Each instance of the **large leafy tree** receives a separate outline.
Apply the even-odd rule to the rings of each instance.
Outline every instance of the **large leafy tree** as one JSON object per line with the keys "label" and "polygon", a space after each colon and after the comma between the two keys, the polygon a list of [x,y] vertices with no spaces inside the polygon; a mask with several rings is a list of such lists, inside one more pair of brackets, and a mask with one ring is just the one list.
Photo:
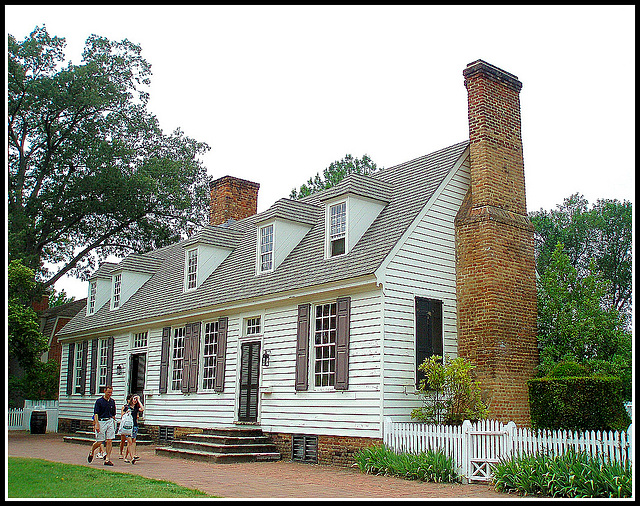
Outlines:
{"label": "large leafy tree", "polygon": [[358,174],[369,175],[379,170],[377,166],[366,153],[361,159],[355,158],[350,154],[346,154],[344,158],[332,162],[325,170],[324,168],[322,178],[318,172],[315,177],[311,178],[297,190],[293,188],[290,194],[290,198],[295,199],[299,199],[322,190],[330,188],[336,185],[348,175],[354,173]]}
{"label": "large leafy tree", "polygon": [[595,261],[595,268],[609,283],[602,300],[608,306],[629,315],[632,302],[632,202],[626,201],[600,199],[590,208],[587,200],[581,194],[574,194],[567,198],[552,211],[540,210],[529,214],[535,229],[535,240],[537,271],[540,276],[544,276],[558,243],[562,243],[570,263],[576,270],[577,277],[585,278],[591,270],[590,261]]}
{"label": "large leafy tree", "polygon": [[[8,154],[9,176],[8,207],[9,259],[23,259],[24,265],[32,269],[45,287],[50,286],[66,273],[86,279],[97,262],[111,254],[122,256],[131,252],[143,252],[170,244],[191,228],[206,223],[208,178],[199,158],[209,147],[188,137],[179,129],[168,135],[163,133],[155,116],[147,110],[150,65],[141,55],[141,47],[127,40],[116,42],[93,34],[87,39],[80,64],[64,63],[65,38],[50,37],[45,27],[38,27],[21,42],[8,35]],[[49,272],[44,266],[44,261],[61,266],[57,272]]]}

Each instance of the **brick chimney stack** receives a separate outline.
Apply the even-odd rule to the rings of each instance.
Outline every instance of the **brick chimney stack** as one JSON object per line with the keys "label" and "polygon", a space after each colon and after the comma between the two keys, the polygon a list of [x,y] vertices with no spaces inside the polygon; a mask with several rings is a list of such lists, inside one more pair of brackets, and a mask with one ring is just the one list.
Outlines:
{"label": "brick chimney stack", "polygon": [[230,219],[239,220],[253,215],[257,213],[257,206],[258,192],[260,184],[230,176],[225,176],[212,182],[210,188],[211,192],[210,225],[219,225],[224,223]]}
{"label": "brick chimney stack", "polygon": [[527,380],[532,378],[538,361],[536,330],[537,301],[536,296],[533,227],[527,215],[522,147],[519,94],[523,84],[515,76],[481,60],[469,64],[463,73],[468,94],[471,175],[470,188],[455,219],[457,299],[459,355],[472,361],[492,418],[524,425],[530,425]]}

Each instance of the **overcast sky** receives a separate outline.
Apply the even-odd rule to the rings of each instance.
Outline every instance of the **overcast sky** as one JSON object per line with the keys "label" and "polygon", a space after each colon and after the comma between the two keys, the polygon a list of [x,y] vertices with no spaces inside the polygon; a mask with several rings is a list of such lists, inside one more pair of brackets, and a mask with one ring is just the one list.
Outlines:
{"label": "overcast sky", "polygon": [[[348,152],[358,158],[367,153],[379,166],[389,167],[468,139],[467,100],[462,73],[467,64],[480,58],[517,76],[524,85],[520,95],[528,211],[553,208],[574,192],[582,193],[591,204],[600,198],[634,201],[635,133],[635,6],[104,6],[27,5],[6,7],[6,31],[21,41],[36,27],[46,25],[49,34],[66,38],[66,57],[78,64],[87,37],[93,33],[114,40],[128,39],[142,46],[142,55],[152,66],[149,108],[167,134],[179,126],[187,135],[212,146],[202,160],[213,177],[232,175],[260,183],[259,213]],[[86,296],[87,284],[65,278],[55,285],[78,299]]]}

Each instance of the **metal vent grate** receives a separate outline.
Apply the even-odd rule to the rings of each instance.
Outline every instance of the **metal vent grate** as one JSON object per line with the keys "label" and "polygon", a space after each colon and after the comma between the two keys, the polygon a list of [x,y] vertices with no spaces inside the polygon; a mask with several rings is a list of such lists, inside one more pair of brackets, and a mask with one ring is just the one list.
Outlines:
{"label": "metal vent grate", "polygon": [[167,426],[160,426],[158,434],[158,443],[169,444],[174,440],[174,432],[175,428]]}
{"label": "metal vent grate", "polygon": [[294,434],[292,437],[292,460],[295,461],[310,463],[317,463],[318,459],[318,436],[303,435],[299,434]]}

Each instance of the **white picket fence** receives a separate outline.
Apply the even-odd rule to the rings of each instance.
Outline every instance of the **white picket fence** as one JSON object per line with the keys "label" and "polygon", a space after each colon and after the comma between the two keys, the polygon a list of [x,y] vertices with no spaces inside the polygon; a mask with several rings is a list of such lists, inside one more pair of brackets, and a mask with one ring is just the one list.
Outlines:
{"label": "white picket fence", "polygon": [[490,481],[492,474],[491,467],[502,458],[517,454],[537,454],[541,453],[562,454],[570,448],[586,452],[594,456],[599,455],[610,461],[632,461],[632,425],[624,432],[610,432],[590,431],[583,432],[561,431],[534,431],[530,429],[516,426],[514,422],[504,424],[495,420],[482,420],[475,423],[465,420],[461,426],[436,425],[417,423],[394,422],[385,417],[384,422],[383,443],[395,452],[416,454],[431,449],[441,449],[447,454],[453,457],[460,475],[470,481]]}
{"label": "white picket fence", "polygon": [[24,400],[24,408],[12,408],[8,410],[7,426],[7,430],[30,430],[31,413],[34,411],[46,411],[47,415],[47,423],[46,432],[58,432],[58,400]]}

